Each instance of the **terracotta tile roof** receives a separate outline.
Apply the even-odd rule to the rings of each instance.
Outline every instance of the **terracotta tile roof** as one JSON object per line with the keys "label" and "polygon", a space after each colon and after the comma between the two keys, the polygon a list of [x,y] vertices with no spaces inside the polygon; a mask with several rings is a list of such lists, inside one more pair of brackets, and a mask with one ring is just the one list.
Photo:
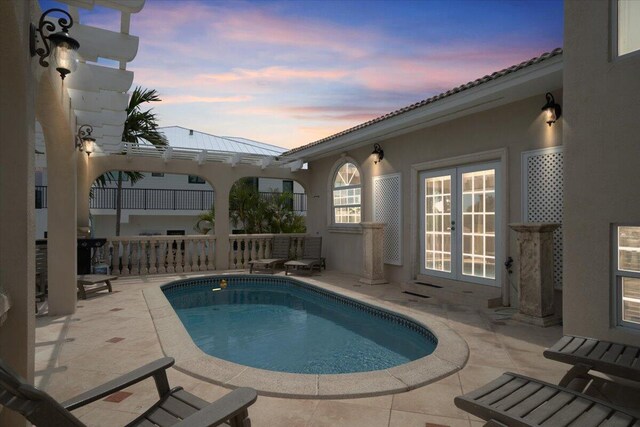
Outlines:
{"label": "terracotta tile roof", "polygon": [[550,52],[546,52],[529,60],[493,73],[454,88],[450,90],[394,111],[360,124],[330,136],[290,150],[282,154],[282,156],[290,155],[302,150],[327,142],[356,131],[391,118],[416,109],[435,102],[463,91],[497,79],[501,77],[515,72],[527,67],[537,64],[546,60],[562,54],[563,52],[562,48],[556,48]]}

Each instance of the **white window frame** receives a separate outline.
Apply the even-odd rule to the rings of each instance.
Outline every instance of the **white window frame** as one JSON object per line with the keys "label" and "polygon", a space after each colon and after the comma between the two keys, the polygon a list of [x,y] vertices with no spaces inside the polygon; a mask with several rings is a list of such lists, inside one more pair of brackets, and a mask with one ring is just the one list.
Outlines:
{"label": "white window frame", "polygon": [[618,0],[610,0],[611,8],[611,14],[610,18],[611,20],[611,44],[611,56],[613,60],[630,58],[628,57],[640,56],[640,48],[623,54],[619,54],[619,27]]}
{"label": "white window frame", "polygon": [[614,305],[613,309],[615,326],[619,327],[630,328],[636,330],[640,330],[640,323],[629,322],[623,320],[623,307],[622,278],[635,278],[640,279],[640,272],[628,271],[619,269],[618,238],[618,229],[621,227],[640,227],[640,224],[613,224],[611,233],[612,239],[612,264],[613,300]]}
{"label": "white window frame", "polygon": [[[364,208],[364,186],[362,169],[355,160],[346,156],[340,159],[333,167],[329,182],[329,193],[330,221],[331,227],[336,231],[342,230],[345,231],[351,230],[360,232],[361,228],[360,223],[341,223],[337,222],[335,217],[334,192],[335,189],[343,190],[356,188],[360,188],[360,203],[351,205],[341,205],[337,207],[360,207],[360,222],[363,220]],[[348,163],[352,164],[358,172],[360,179],[360,184],[358,185],[335,187],[335,181],[337,174],[341,167]]]}

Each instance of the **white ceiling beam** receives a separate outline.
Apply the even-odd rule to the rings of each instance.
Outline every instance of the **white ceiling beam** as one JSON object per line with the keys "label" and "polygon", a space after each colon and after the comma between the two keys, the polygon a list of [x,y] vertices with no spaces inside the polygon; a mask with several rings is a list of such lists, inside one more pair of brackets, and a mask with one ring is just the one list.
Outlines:
{"label": "white ceiling beam", "polygon": [[130,62],[134,59],[138,51],[139,41],[138,37],[122,33],[84,25],[76,23],[73,27],[73,37],[81,44],[78,52],[81,57],[88,61],[96,62],[99,57],[120,61]]}
{"label": "white ceiling beam", "polygon": [[289,168],[292,172],[294,172],[302,168],[304,162],[302,161],[304,160],[296,160],[296,161],[286,164],[283,167]]}
{"label": "white ceiling beam", "polygon": [[72,89],[83,90],[98,92],[102,90],[120,92],[126,92],[130,89],[133,82],[133,73],[129,71],[110,68],[92,64],[81,63],[78,64],[78,69],[74,72],[69,74],[65,80],[67,87]]}
{"label": "white ceiling beam", "polygon": [[126,110],[128,103],[128,95],[124,93],[105,91],[94,92],[75,89],[67,89],[71,98],[74,109],[97,112],[104,110],[110,110],[119,111]]}
{"label": "white ceiling beam", "polygon": [[202,150],[204,151],[199,152],[196,157],[195,160],[197,161],[198,165],[201,165],[206,161],[207,157],[207,150]]}
{"label": "white ceiling beam", "polygon": [[240,153],[234,153],[233,155],[228,158],[227,163],[231,164],[232,167],[234,167],[240,162],[241,158],[241,157]]}
{"label": "white ceiling beam", "polygon": [[259,164],[260,162],[261,169],[265,170],[264,169],[273,163],[273,158],[269,157],[265,157],[267,158],[260,159]]}

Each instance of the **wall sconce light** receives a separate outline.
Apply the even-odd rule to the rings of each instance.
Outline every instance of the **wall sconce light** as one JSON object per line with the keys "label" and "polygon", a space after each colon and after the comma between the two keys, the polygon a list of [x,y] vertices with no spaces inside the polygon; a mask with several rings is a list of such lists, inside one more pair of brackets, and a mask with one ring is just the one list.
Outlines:
{"label": "wall sconce light", "polygon": [[[61,9],[54,8],[44,12],[41,17],[37,29],[32,23],[30,30],[30,49],[32,58],[37,54],[40,58],[39,63],[44,67],[49,67],[49,62],[45,59],[49,58],[60,75],[63,80],[67,74],[76,70],[78,65],[77,52],[80,46],[79,42],[69,36],[68,32],[69,28],[73,26],[73,19],[67,12]],[[48,14],[53,12],[58,12],[66,16],[58,19],[58,24],[61,28],[60,32],[52,33],[56,28],[54,23],[44,19]],[[36,48],[36,33],[38,33],[44,47]],[[48,35],[45,35],[43,30],[47,31]]]}
{"label": "wall sconce light", "polygon": [[557,121],[557,120],[561,115],[561,106],[555,102],[553,95],[548,91],[545,96],[547,101],[545,105],[541,108],[546,114],[546,123],[550,126]]}
{"label": "wall sconce light", "polygon": [[93,151],[96,139],[91,136],[93,131],[93,127],[89,125],[82,125],[79,129],[76,138],[75,146],[78,150],[82,152],[86,152],[87,156],[90,156]]}
{"label": "wall sconce light", "polygon": [[374,164],[376,164],[381,161],[384,157],[384,152],[383,150],[378,143],[374,143],[374,149],[372,153],[372,154],[374,158]]}

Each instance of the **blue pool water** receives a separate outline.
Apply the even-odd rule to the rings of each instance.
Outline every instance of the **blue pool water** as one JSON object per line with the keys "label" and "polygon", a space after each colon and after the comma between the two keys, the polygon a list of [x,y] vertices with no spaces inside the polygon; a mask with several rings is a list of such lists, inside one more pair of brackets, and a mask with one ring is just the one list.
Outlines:
{"label": "blue pool water", "polygon": [[228,278],[229,286],[219,291],[219,278],[193,279],[163,286],[163,290],[196,345],[210,355],[240,364],[262,369],[294,373],[319,374],[333,374],[379,370],[399,365],[428,355],[435,349],[436,340],[428,330],[401,316],[377,309],[291,279],[248,277]]}

